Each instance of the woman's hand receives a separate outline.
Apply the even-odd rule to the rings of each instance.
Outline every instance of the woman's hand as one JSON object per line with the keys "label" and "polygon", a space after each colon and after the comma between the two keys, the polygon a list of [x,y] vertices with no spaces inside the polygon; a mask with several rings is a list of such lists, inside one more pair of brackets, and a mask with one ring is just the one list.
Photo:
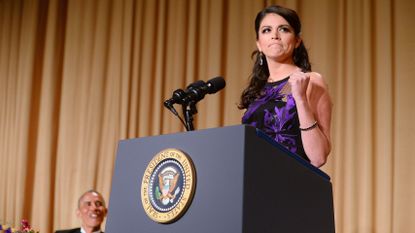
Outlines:
{"label": "woman's hand", "polygon": [[307,101],[307,95],[306,97],[307,88],[309,84],[310,80],[310,76],[308,73],[304,73],[299,71],[294,73],[290,75],[289,82],[289,83],[291,87],[291,91],[293,96],[296,101]]}

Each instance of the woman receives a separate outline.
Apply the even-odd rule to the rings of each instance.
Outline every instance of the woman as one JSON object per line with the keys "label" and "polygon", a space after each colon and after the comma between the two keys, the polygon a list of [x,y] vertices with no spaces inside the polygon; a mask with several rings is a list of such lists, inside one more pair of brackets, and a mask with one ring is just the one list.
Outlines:
{"label": "woman", "polygon": [[325,82],[320,74],[312,72],[307,51],[300,36],[301,30],[301,23],[296,12],[290,9],[274,5],[266,8],[259,12],[255,20],[256,41],[257,49],[253,54],[256,59],[251,76],[249,85],[243,92],[241,98],[240,109],[247,109],[243,117],[242,122],[256,127],[262,130],[292,152],[301,156],[315,166],[320,167],[325,164],[331,149],[330,132],[332,103]]}

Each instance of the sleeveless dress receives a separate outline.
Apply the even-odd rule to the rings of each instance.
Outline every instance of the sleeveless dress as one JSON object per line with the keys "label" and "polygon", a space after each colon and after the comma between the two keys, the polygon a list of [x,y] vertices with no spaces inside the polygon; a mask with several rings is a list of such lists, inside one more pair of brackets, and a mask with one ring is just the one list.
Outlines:
{"label": "sleeveless dress", "polygon": [[259,97],[249,105],[242,118],[242,123],[253,126],[263,131],[277,142],[284,146],[290,151],[302,157],[306,160],[309,161],[309,160],[305,153],[302,143],[298,115],[294,99],[289,89],[289,85],[287,85],[289,77],[271,83],[267,82],[263,88]]}

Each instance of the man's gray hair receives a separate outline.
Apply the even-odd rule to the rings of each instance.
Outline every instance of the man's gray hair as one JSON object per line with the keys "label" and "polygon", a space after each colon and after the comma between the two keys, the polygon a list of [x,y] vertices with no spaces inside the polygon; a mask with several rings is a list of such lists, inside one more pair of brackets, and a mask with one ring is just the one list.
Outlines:
{"label": "man's gray hair", "polygon": [[106,207],[105,199],[103,198],[102,194],[98,192],[98,191],[94,189],[91,189],[85,192],[79,197],[78,202],[78,209],[80,208],[82,199],[83,199],[86,194],[90,193],[94,193],[101,197],[103,202],[103,206]]}

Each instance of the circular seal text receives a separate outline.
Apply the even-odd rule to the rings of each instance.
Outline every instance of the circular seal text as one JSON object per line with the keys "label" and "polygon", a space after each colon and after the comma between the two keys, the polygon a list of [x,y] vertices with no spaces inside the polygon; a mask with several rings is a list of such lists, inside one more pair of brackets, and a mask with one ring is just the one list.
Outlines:
{"label": "circular seal text", "polygon": [[153,220],[160,223],[170,223],[179,219],[185,212],[192,201],[195,189],[196,179],[194,166],[189,156],[177,149],[170,148],[162,151],[155,155],[148,165],[143,176],[141,187],[141,198],[143,207],[147,215]]}

